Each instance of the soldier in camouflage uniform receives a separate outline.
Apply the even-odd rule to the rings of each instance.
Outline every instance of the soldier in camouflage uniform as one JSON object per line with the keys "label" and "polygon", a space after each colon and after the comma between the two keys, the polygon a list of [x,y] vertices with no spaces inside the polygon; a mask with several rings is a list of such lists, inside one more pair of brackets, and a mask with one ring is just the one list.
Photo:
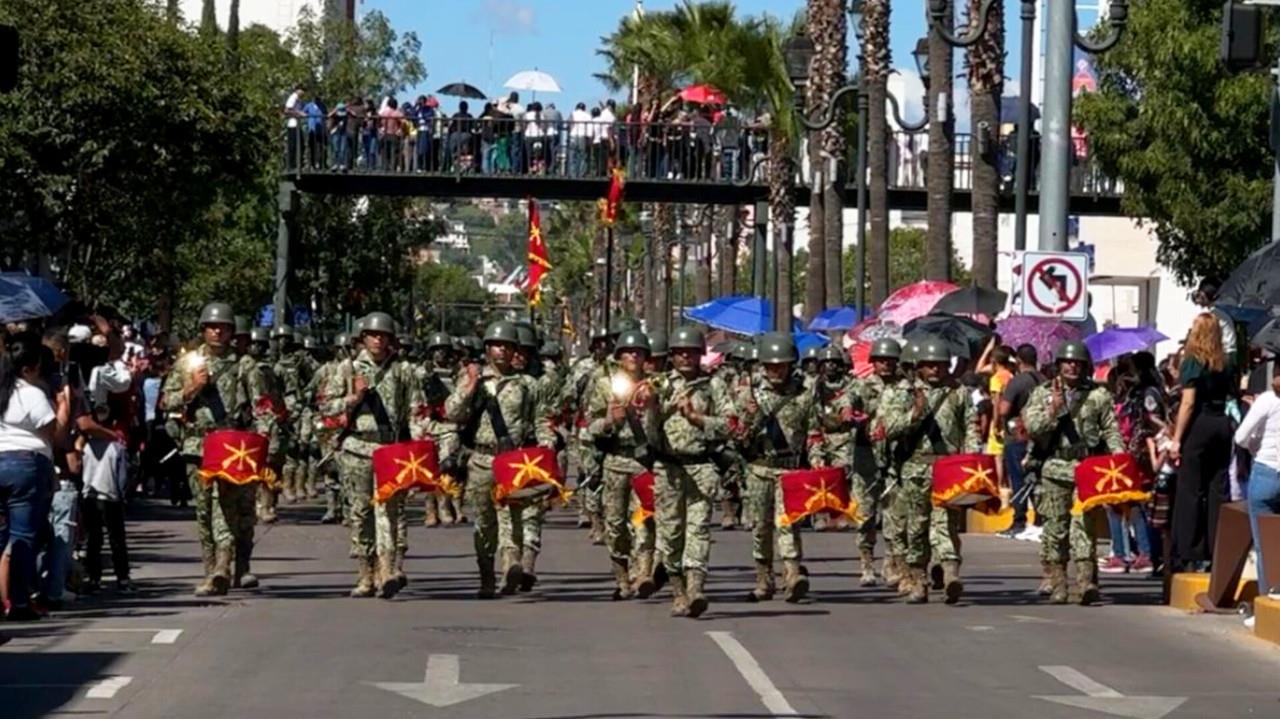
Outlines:
{"label": "soldier in camouflage uniform", "polygon": [[253,539],[255,487],[216,480],[207,483],[197,475],[203,454],[203,444],[206,434],[219,429],[265,429],[256,422],[239,364],[230,345],[234,330],[233,312],[227,304],[215,302],[205,306],[201,312],[202,344],[179,360],[166,379],[162,394],[164,412],[181,415],[183,425],[181,451],[187,467],[204,567],[204,576],[195,592],[197,596],[224,595],[231,586],[233,553],[238,548],[251,547]]}
{"label": "soldier in camouflage uniform", "polygon": [[[453,347],[453,339],[445,332],[436,332],[429,337],[426,348],[427,360],[424,370],[423,385],[428,411],[428,432],[436,445],[442,471],[460,481],[464,480],[466,461],[462,454],[457,425],[445,419],[445,401],[454,388],[458,365]],[[451,525],[461,521],[460,500],[443,494],[431,493],[426,496],[424,524],[429,527],[437,526],[442,522]]]}
{"label": "soldier in camouflage uniform", "polygon": [[805,467],[805,450],[817,427],[817,409],[814,393],[804,390],[804,380],[794,371],[797,355],[790,333],[764,334],[759,340],[758,358],[763,367],[763,378],[737,390],[735,413],[739,420],[736,432],[742,444],[747,461],[748,499],[755,504],[752,548],[756,571],[756,585],[748,597],[751,602],[771,599],[775,590],[772,567],[776,547],[784,566],[785,599],[789,602],[798,602],[805,597],[810,586],[807,575],[800,566],[803,552],[798,526],[779,527],[776,518],[783,503],[780,477],[784,472]]}
{"label": "soldier in camouflage uniform", "polygon": [[317,431],[318,417],[315,410],[314,389],[317,385],[316,374],[328,362],[324,346],[320,338],[312,334],[307,334],[303,339],[302,346],[304,352],[309,359],[310,377],[302,392],[302,411],[298,421],[299,440],[305,460],[301,469],[302,485],[308,498],[315,498],[321,496],[321,476],[318,466],[321,453]]}
{"label": "soldier in camouflage uniform", "polygon": [[655,470],[655,514],[659,552],[673,588],[672,616],[699,617],[709,607],[704,588],[709,563],[711,510],[720,489],[720,474],[714,457],[728,438],[729,418],[732,409],[727,387],[719,378],[707,375],[701,370],[701,360],[705,350],[705,337],[700,329],[682,326],[676,330],[670,343],[673,366],[658,393],[659,418],[661,422],[661,447]]}
{"label": "soldier in camouflage uniform", "polygon": [[306,461],[305,450],[301,437],[301,421],[305,404],[304,390],[312,376],[311,359],[303,350],[292,327],[283,324],[272,331],[272,336],[277,342],[278,358],[274,368],[287,411],[287,420],[283,427],[285,459],[281,481],[281,499],[288,504],[300,500],[305,496],[304,479]]}
{"label": "soldier in camouflage uniform", "polygon": [[418,439],[425,435],[425,423],[417,421],[424,403],[417,380],[395,360],[392,348],[395,338],[393,321],[387,313],[373,312],[360,323],[363,347],[354,358],[339,365],[324,387],[322,413],[340,424],[337,459],[339,471],[351,502],[351,529],[352,553],[358,562],[358,580],[350,596],[367,598],[375,593],[384,598],[392,598],[403,585],[402,568],[406,544],[399,534],[403,527],[400,516],[403,509],[404,491],[378,505],[373,502],[375,484],[371,456],[380,446],[397,443],[405,434]]}
{"label": "soldier in camouflage uniform", "polygon": [[[657,435],[654,389],[644,375],[643,364],[650,350],[648,337],[640,330],[628,330],[619,336],[613,353],[618,368],[612,376],[599,376],[589,391],[587,436],[603,451],[603,493],[605,536],[616,585],[614,600],[628,599],[637,594],[630,575],[633,535],[630,523],[633,504],[632,478],[652,467],[654,458],[652,442]],[[644,598],[654,591],[652,560],[653,545],[645,541],[635,549],[642,562],[647,560],[651,566],[636,568],[636,582]],[[642,539],[653,540],[650,534]]]}
{"label": "soldier in camouflage uniform", "polygon": [[333,356],[316,370],[306,392],[312,411],[315,443],[318,457],[314,471],[322,478],[325,487],[326,511],[320,521],[324,524],[342,523],[347,514],[347,508],[335,458],[336,452],[334,441],[340,428],[331,418],[325,418],[320,409],[325,403],[324,390],[340,365],[349,359],[350,337],[345,333],[339,333],[333,340]]}
{"label": "soldier in camouflage uniform", "polygon": [[903,350],[898,342],[890,337],[874,341],[870,354],[874,375],[854,383],[856,402],[865,416],[855,433],[853,454],[852,494],[865,521],[856,529],[861,568],[860,585],[873,586],[878,582],[873,561],[877,524],[882,523],[886,540],[886,555],[883,565],[883,574],[886,584],[896,588],[905,567],[903,560],[904,547],[890,539],[901,536],[893,528],[892,513],[884,511],[888,504],[883,495],[891,463],[891,443],[884,439],[873,439],[870,430],[880,419],[883,394],[904,381],[897,366]]}
{"label": "soldier in camouflage uniform", "polygon": [[[841,410],[852,405],[856,395],[853,378],[847,374],[846,355],[838,346],[816,348],[816,374],[807,389],[815,395],[818,419],[819,439],[809,447],[810,464],[814,467],[837,467],[843,470],[848,480],[849,469],[853,459],[854,413]],[[828,519],[824,513],[813,517],[813,526],[815,530],[827,529]]]}
{"label": "soldier in camouflage uniform", "polygon": [[[743,502],[743,489],[745,482],[745,470],[746,464],[737,441],[732,436],[723,449],[723,459],[725,468],[722,480],[722,497],[720,501],[721,529],[730,530],[736,528],[741,518],[744,528],[750,528],[749,513]],[[749,354],[749,344],[741,342],[733,342],[716,374],[725,387],[729,389],[731,401],[734,392],[745,379],[744,363]]]}
{"label": "soldier in camouflage uniform", "polygon": [[[1031,463],[1037,467],[1040,480],[1037,490],[1036,511],[1043,519],[1040,556],[1050,587],[1050,603],[1061,604],[1071,601],[1086,605],[1095,603],[1101,598],[1096,576],[1096,542],[1091,517],[1072,513],[1075,496],[1075,470],[1079,461],[1089,456],[1124,452],[1124,443],[1118,427],[1112,394],[1106,388],[1092,382],[1092,355],[1083,343],[1073,341],[1060,344],[1055,353],[1058,377],[1033,391],[1021,416],[1032,442]],[[1068,593],[1066,565],[1069,558],[1075,569],[1075,586]]]}
{"label": "soldier in camouflage uniform", "polygon": [[[937,515],[932,506],[932,465],[940,458],[951,454],[978,452],[981,444],[975,410],[967,392],[950,378],[951,353],[940,340],[926,340],[915,354],[917,376],[908,389],[896,387],[884,394],[877,427],[883,438],[895,442],[894,453],[898,482],[890,508],[905,540],[903,552],[908,574],[899,584],[899,594],[905,593],[910,603],[928,602],[929,583],[927,571],[931,556],[931,531],[945,531],[949,540],[948,553],[937,558],[944,570],[944,591],[947,604],[957,602],[964,588],[959,579],[959,553],[958,518],[945,511]],[[942,525],[935,530],[930,527],[935,520]]]}
{"label": "soldier in camouflage uniform", "polygon": [[590,354],[577,360],[571,368],[563,389],[562,404],[574,419],[574,426],[569,430],[576,449],[575,455],[578,459],[578,474],[576,495],[580,502],[579,528],[590,526],[589,537],[593,544],[600,545],[604,544],[604,531],[600,488],[601,454],[590,440],[586,428],[587,400],[591,389],[601,376],[607,376],[608,372],[606,368],[613,346],[613,339],[606,331],[591,337]]}
{"label": "soldier in camouflage uniform", "polygon": [[801,367],[801,372],[806,388],[812,389],[820,377],[819,366],[821,359],[821,353],[824,348],[816,345],[807,348],[803,354],[800,365]]}
{"label": "soldier in camouflage uniform", "polygon": [[[270,331],[266,328],[256,327],[251,330],[251,341],[248,353],[240,358],[241,372],[247,395],[254,400],[256,411],[260,403],[266,403],[271,411],[269,422],[269,432],[268,463],[278,478],[282,471],[287,440],[285,423],[280,416],[284,411],[283,399],[279,391],[280,385],[274,373],[274,368],[269,356]],[[256,515],[259,521],[268,524],[277,522],[276,500],[280,489],[260,482],[256,492]]]}
{"label": "soldier in camouflage uniform", "polygon": [[650,340],[651,352],[645,363],[644,369],[647,375],[654,376],[664,374],[670,370],[669,359],[668,337],[665,332],[659,331],[647,333]]}
{"label": "soldier in camouflage uniform", "polygon": [[[475,546],[480,577],[479,599],[495,598],[497,591],[494,560],[499,544],[498,510],[493,499],[494,482],[493,465],[495,454],[535,443],[548,447],[555,445],[549,424],[539,419],[536,391],[532,383],[514,369],[512,361],[518,346],[518,330],[512,322],[500,321],[489,325],[484,338],[487,361],[483,368],[469,363],[446,401],[446,418],[459,426],[463,446],[470,450],[467,468],[466,503],[475,526]],[[523,578],[519,558],[508,555],[504,559],[504,587],[518,588]]]}

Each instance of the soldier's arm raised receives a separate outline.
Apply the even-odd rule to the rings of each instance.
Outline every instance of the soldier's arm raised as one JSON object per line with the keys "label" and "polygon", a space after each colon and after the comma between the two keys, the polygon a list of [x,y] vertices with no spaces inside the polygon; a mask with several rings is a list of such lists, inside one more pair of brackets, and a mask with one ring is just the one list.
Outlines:
{"label": "soldier's arm raised", "polygon": [[322,398],[318,403],[318,410],[324,417],[345,417],[347,410],[347,397],[350,390],[350,381],[352,369],[350,362],[344,362],[331,372],[321,393]]}
{"label": "soldier's arm raised", "polygon": [[451,421],[461,425],[467,423],[473,410],[472,399],[481,381],[476,366],[468,364],[456,383],[454,388],[445,401],[444,409],[446,418]]}
{"label": "soldier's arm raised", "polygon": [[1042,438],[1053,432],[1057,424],[1056,414],[1052,411],[1053,403],[1052,391],[1045,384],[1036,388],[1031,395],[1021,414],[1023,423],[1028,434],[1033,438]]}
{"label": "soldier's arm raised", "polygon": [[602,379],[587,388],[587,404],[588,432],[595,437],[603,437],[611,435],[614,431],[615,427],[609,415],[609,401],[611,394],[611,389],[607,379]]}
{"label": "soldier's arm raised", "polygon": [[889,387],[881,395],[876,425],[873,429],[873,434],[881,435],[882,439],[893,440],[902,436],[918,425],[922,418],[918,418],[914,410],[914,393],[909,389],[901,387]]}

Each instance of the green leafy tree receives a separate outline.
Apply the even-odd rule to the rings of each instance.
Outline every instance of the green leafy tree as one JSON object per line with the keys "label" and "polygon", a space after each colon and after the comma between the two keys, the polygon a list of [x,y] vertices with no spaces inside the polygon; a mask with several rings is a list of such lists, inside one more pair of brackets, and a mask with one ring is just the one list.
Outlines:
{"label": "green leafy tree", "polygon": [[1159,245],[1156,258],[1185,283],[1209,275],[1225,275],[1267,238],[1272,174],[1272,153],[1267,144],[1270,78],[1262,73],[1231,73],[1218,58],[1223,3],[1217,0],[1148,0],[1130,7],[1129,29],[1119,46],[1097,58],[1099,92],[1083,95],[1077,102],[1076,119],[1088,133],[1090,147],[1106,174],[1124,183],[1124,211],[1153,226]]}
{"label": "green leafy tree", "polygon": [[414,309],[419,312],[418,333],[442,330],[454,335],[477,333],[485,317],[486,309],[493,302],[492,297],[462,266],[431,262],[416,267]]}

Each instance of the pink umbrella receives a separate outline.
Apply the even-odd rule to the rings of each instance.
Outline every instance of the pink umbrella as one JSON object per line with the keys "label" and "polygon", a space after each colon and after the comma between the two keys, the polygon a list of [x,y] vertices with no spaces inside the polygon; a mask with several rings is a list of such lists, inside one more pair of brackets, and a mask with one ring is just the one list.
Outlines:
{"label": "pink umbrella", "polygon": [[1005,345],[1015,348],[1022,344],[1029,344],[1036,348],[1039,359],[1042,363],[1050,361],[1058,346],[1063,341],[1080,339],[1080,331],[1075,327],[1059,320],[1021,316],[1011,316],[997,322],[996,331]]}
{"label": "pink umbrella", "polygon": [[929,313],[942,297],[960,288],[952,283],[937,281],[921,281],[901,288],[892,293],[880,306],[877,316],[880,320],[903,326],[908,322]]}

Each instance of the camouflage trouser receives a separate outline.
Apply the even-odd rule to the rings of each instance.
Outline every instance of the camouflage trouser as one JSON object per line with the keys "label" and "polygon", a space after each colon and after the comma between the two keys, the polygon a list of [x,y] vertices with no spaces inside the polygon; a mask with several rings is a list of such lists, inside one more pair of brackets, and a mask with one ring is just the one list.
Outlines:
{"label": "camouflage trouser", "polygon": [[1096,561],[1096,540],[1093,525],[1088,516],[1071,513],[1075,498],[1074,464],[1058,460],[1049,460],[1043,468],[1037,490],[1035,508],[1037,515],[1043,519],[1040,555],[1042,563],[1064,564],[1069,560]]}
{"label": "camouflage trouser", "polygon": [[929,536],[932,562],[937,563],[951,561],[962,562],[961,549],[960,527],[964,510],[938,507],[933,507],[931,514]]}
{"label": "camouflage trouser", "polygon": [[902,467],[902,477],[894,492],[891,510],[897,525],[894,531],[900,544],[901,554],[909,567],[926,568],[930,557],[930,521],[932,514],[931,492],[932,486],[930,466],[921,464],[907,464]]}
{"label": "camouflage trouser", "polygon": [[605,528],[605,542],[612,559],[630,559],[633,543],[633,536],[631,524],[632,502],[633,495],[631,481],[632,477],[644,471],[644,466],[629,457],[611,454],[604,457],[603,500],[603,508]]}
{"label": "camouflage trouser", "polygon": [[[660,542],[656,526],[656,519],[654,515],[639,522],[635,521],[642,507],[639,497],[633,490],[629,502],[629,515],[631,519],[633,558],[642,553],[654,552]],[[655,511],[657,502],[656,495],[657,487],[655,478]],[[664,552],[666,547],[664,542],[662,548]]]}
{"label": "camouflage trouser", "polygon": [[540,553],[542,542],[542,529],[547,506],[544,499],[528,504],[496,507],[498,530],[498,550],[513,549],[529,549]]}
{"label": "camouflage trouser", "polygon": [[[868,453],[864,455],[860,447],[854,456],[854,466],[850,476],[851,486],[851,496],[858,505],[858,513],[865,519],[857,528],[857,545],[860,550],[872,551],[875,547],[877,527],[878,523],[888,523],[881,496],[884,490],[884,484],[873,457]],[[888,542],[889,527],[884,526],[884,533]]]}
{"label": "camouflage trouser", "polygon": [[714,463],[688,464],[660,463],[655,467],[655,520],[662,561],[670,574],[678,574],[686,570],[707,570],[710,550],[710,520],[712,508],[718,494],[720,478]]}
{"label": "camouflage trouser", "polygon": [[492,470],[494,455],[476,451],[472,451],[467,466],[467,482],[464,495],[466,508],[474,523],[474,545],[478,561],[491,564],[498,548],[498,525],[497,512],[493,498],[494,478]]}
{"label": "camouflage trouser", "polygon": [[[439,462],[443,465],[450,459],[463,463],[454,470],[464,475],[466,472],[465,463],[466,456],[460,442],[460,437],[457,431],[434,432],[430,438],[436,443]],[[442,493],[430,493],[425,495],[425,504],[428,512],[438,508],[440,514],[452,514],[455,521],[461,518],[462,511],[462,497],[452,497]],[[464,476],[451,478],[458,481],[463,481],[467,478]]]}
{"label": "camouflage trouser", "polygon": [[[602,468],[603,456],[593,443],[580,439],[576,439],[578,462],[578,485],[581,486],[585,479],[599,473]],[[596,516],[601,516],[603,512],[603,491],[598,488],[594,490],[576,493],[581,502],[580,511],[586,514]]]}
{"label": "camouflage trouser", "polygon": [[296,428],[291,425],[286,433],[290,436],[285,447],[282,477],[283,483],[282,489],[291,493],[304,488],[306,466],[305,445],[295,434]]}
{"label": "camouflage trouser", "polygon": [[754,515],[757,519],[752,528],[752,551],[754,561],[771,564],[775,556],[775,539],[778,558],[785,561],[803,559],[803,550],[798,526],[779,527],[777,521],[777,508],[783,505],[782,491],[779,479],[785,470],[751,462],[746,469],[746,480],[749,499],[754,505]]}
{"label": "camouflage trouser", "polygon": [[203,553],[211,554],[218,549],[232,549],[237,539],[252,541],[256,519],[254,500],[258,483],[239,485],[219,480],[208,484],[198,476],[199,463],[188,463],[188,478],[195,510],[197,533]]}
{"label": "camouflage trouser", "polygon": [[391,553],[398,547],[407,549],[407,531],[403,531],[406,521],[402,518],[404,497],[402,493],[375,507],[373,501],[375,486],[371,458],[343,450],[336,457],[342,482],[349,502],[351,541],[351,556],[372,558],[381,553]]}

